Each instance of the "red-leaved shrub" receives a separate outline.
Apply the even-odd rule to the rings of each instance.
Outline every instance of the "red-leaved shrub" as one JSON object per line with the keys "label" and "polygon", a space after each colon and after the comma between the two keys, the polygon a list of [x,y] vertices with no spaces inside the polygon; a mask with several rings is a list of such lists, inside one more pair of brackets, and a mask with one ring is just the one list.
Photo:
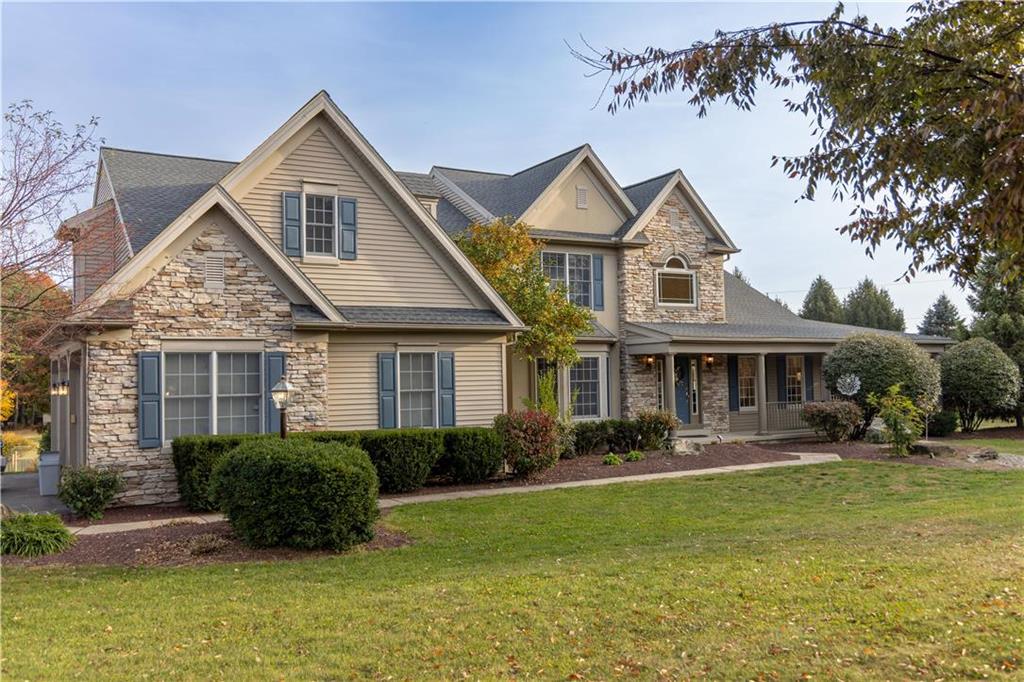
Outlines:
{"label": "red-leaved shrub", "polygon": [[495,416],[494,427],[501,439],[503,456],[508,467],[516,477],[527,477],[535,473],[551,467],[557,462],[559,455],[559,435],[557,419],[546,413],[538,410],[512,411],[511,413]]}

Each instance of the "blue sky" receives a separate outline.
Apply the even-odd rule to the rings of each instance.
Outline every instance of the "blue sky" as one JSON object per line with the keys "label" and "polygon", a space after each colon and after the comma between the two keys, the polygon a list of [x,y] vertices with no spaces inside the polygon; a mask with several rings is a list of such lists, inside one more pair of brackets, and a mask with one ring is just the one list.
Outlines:
{"label": "blue sky", "polygon": [[[812,278],[824,273],[843,295],[865,275],[887,286],[913,330],[932,301],[944,290],[967,313],[964,295],[945,277],[925,272],[912,284],[894,284],[908,260],[891,246],[884,246],[873,260],[833,229],[844,222],[852,206],[833,204],[823,190],[818,201],[794,203],[802,186],[770,166],[771,155],[805,152],[810,142],[808,122],[781,109],[782,93],[765,91],[752,113],[717,106],[701,120],[680,95],[665,95],[638,109],[613,116],[595,102],[602,82],[584,77],[586,68],[570,56],[563,41],[578,43],[581,34],[594,45],[638,48],[650,44],[673,47],[711,36],[715,29],[824,16],[832,5],[804,3],[619,5],[615,4],[10,4],[2,7],[2,96],[4,104],[29,97],[68,124],[100,115],[100,133],[110,146],[237,160],[244,156],[319,89],[325,89],[396,170],[427,171],[433,164],[501,171],[515,171],[588,141],[622,185],[680,167],[743,251],[732,260],[760,290],[779,295],[796,310]],[[859,8],[883,24],[903,22],[904,5],[862,3]]]}

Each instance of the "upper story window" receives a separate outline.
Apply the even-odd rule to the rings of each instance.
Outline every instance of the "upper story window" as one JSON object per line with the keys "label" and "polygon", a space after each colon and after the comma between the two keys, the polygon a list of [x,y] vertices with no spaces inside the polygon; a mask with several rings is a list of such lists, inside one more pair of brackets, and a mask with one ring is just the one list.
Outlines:
{"label": "upper story window", "polygon": [[577,209],[588,209],[588,189],[585,187],[576,187],[576,205]]}
{"label": "upper story window", "polygon": [[305,247],[306,254],[335,256],[335,198],[331,196],[314,195],[308,194],[305,198],[306,209],[305,214],[305,235],[306,241]]}
{"label": "upper story window", "polygon": [[592,254],[580,254],[549,252],[542,252],[542,266],[545,274],[553,284],[561,283],[566,287],[568,300],[584,307],[593,307],[594,283],[594,263]]}
{"label": "upper story window", "polygon": [[665,306],[696,307],[697,303],[697,283],[696,274],[681,257],[674,256],[669,258],[664,267],[656,271],[656,295],[658,304]]}

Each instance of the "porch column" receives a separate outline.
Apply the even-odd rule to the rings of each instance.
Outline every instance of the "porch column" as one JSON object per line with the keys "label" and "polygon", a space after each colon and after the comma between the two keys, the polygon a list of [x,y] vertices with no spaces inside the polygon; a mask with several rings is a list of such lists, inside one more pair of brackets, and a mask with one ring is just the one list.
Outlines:
{"label": "porch column", "polygon": [[767,395],[766,366],[766,353],[759,353],[757,357],[756,386],[756,401],[758,412],[758,434],[764,434],[768,433]]}
{"label": "porch column", "polygon": [[664,374],[663,379],[664,402],[665,410],[674,416],[677,414],[676,409],[675,382],[675,374],[674,353],[668,353],[664,355],[663,370]]}

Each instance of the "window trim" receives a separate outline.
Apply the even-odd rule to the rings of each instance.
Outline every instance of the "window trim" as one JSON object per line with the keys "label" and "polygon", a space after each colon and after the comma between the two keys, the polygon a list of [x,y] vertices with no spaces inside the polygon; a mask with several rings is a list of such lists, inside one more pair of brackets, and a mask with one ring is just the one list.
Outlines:
{"label": "window trim", "polygon": [[[655,270],[655,302],[658,307],[681,308],[699,308],[699,292],[697,272],[688,263],[687,259],[678,255],[673,255],[665,260],[665,265]],[[666,302],[662,301],[661,288],[662,284],[661,279],[663,274],[676,275],[689,275],[692,281],[693,303]],[[686,267],[680,268],[668,266],[674,260],[679,261]]]}
{"label": "window trim", "polygon": [[[758,412],[757,379],[757,355],[739,355],[737,359],[737,400],[739,412]],[[743,394],[741,389],[743,376],[741,369],[744,359],[753,360],[753,403],[745,407],[742,403]]]}
{"label": "window trim", "polygon": [[[300,212],[301,240],[301,257],[305,260],[321,259],[333,261],[338,260],[339,249],[340,225],[338,211],[338,198],[336,194],[325,194],[314,191],[308,191],[304,189],[301,193]],[[331,230],[332,252],[311,252],[307,250],[308,230],[306,205],[308,196],[331,199],[333,221]]]}
{"label": "window trim", "polygon": [[541,259],[542,271],[544,266],[543,260],[545,255],[560,256],[564,258],[564,266],[563,268],[564,276],[561,282],[566,290],[566,297],[568,301],[573,302],[572,295],[569,285],[569,256],[586,257],[589,262],[589,303],[585,305],[577,303],[575,304],[594,311],[594,267],[593,258],[594,254],[590,253],[581,253],[566,251],[553,251],[545,250],[541,252]]}
{"label": "window trim", "polygon": [[[597,359],[598,375],[598,414],[594,416],[581,416],[576,414],[574,409],[571,419],[575,422],[598,421],[608,418],[609,408],[607,404],[608,380],[605,369],[606,364],[603,359],[608,357],[608,353],[592,352],[582,352],[578,354],[581,360],[585,358],[593,358]],[[571,376],[567,365],[564,369],[565,388],[569,400],[572,401],[572,393]]]}
{"label": "window trim", "polygon": [[266,368],[266,351],[243,350],[231,349],[202,351],[198,350],[170,350],[160,349],[160,424],[163,447],[170,447],[173,439],[167,439],[166,419],[167,415],[165,400],[167,396],[166,370],[167,364],[166,355],[171,354],[206,354],[210,356],[210,431],[209,435],[217,435],[217,400],[219,396],[218,391],[218,353],[254,353],[259,355],[259,374],[260,378],[259,407],[259,434],[266,433],[266,417],[265,410],[267,397],[265,372]]}
{"label": "window trim", "polygon": [[[395,388],[396,410],[395,419],[396,429],[407,428],[438,428],[440,403],[439,377],[437,364],[437,350],[418,350],[408,349],[403,351],[399,348],[395,352]],[[401,398],[402,394],[401,375],[401,355],[420,354],[431,355],[433,371],[433,399],[432,424],[428,427],[407,427],[402,424],[402,415]]]}

